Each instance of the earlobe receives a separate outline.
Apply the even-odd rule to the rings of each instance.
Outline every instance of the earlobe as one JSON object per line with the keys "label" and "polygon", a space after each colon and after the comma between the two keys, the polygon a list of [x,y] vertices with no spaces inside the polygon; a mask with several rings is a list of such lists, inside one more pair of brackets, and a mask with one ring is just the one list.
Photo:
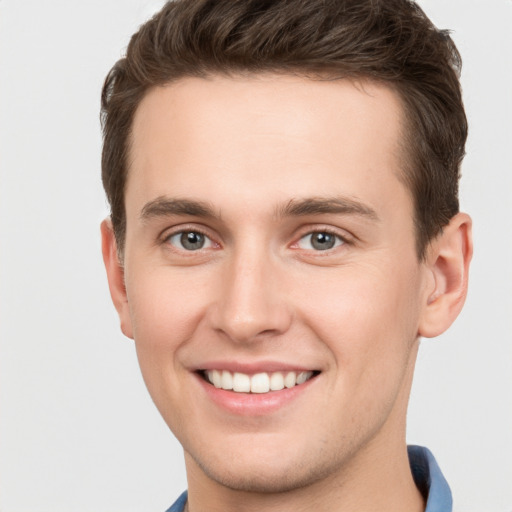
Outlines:
{"label": "earlobe", "polygon": [[103,259],[106,271],[111,297],[120,319],[122,333],[128,337],[133,339],[131,320],[124,279],[124,270],[119,258],[116,242],[111,221],[107,218],[101,224],[102,248]]}
{"label": "earlobe", "polygon": [[468,283],[468,273],[473,249],[471,231],[471,219],[467,214],[459,213],[453,217],[440,235],[432,242],[428,252],[426,264],[431,284],[427,290],[419,326],[418,335],[425,337],[435,337],[444,332],[453,322],[460,312],[465,301]]}

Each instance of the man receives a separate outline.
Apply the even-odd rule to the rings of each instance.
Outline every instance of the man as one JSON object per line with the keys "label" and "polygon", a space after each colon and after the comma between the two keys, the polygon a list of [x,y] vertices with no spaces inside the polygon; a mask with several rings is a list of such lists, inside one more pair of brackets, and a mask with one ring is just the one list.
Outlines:
{"label": "man", "polygon": [[404,0],[272,0],[179,0],[168,4],[133,36],[126,55],[108,75],[103,92],[103,179],[112,214],[102,225],[103,253],[112,297],[125,335],[134,339],[143,376],[157,408],[184,448],[189,490],[168,510],[209,511],[451,511],[451,493],[430,451],[405,445],[406,410],[420,337],[434,337],[446,330],[460,312],[466,295],[468,267],[472,251],[470,218],[458,211],[457,186],[467,129],[458,80],[459,55],[447,33],[437,30],[414,3]]}

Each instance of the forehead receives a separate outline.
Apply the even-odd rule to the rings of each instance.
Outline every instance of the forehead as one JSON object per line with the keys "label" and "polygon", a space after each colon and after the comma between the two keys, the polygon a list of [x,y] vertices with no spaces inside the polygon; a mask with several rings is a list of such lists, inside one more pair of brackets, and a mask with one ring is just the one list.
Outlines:
{"label": "forehead", "polygon": [[291,76],[257,75],[246,77],[185,78],[171,85],[150,89],[139,106],[133,123],[130,166],[127,184],[127,208],[131,201],[140,210],[145,202],[163,195],[191,197],[207,193],[213,202],[217,200],[227,206],[235,201],[224,190],[236,190],[245,202],[280,201],[290,197],[347,195],[372,202],[379,201],[388,189],[392,197],[401,185],[401,138],[403,114],[399,98],[390,88],[371,82],[354,82],[346,80],[322,81]]}

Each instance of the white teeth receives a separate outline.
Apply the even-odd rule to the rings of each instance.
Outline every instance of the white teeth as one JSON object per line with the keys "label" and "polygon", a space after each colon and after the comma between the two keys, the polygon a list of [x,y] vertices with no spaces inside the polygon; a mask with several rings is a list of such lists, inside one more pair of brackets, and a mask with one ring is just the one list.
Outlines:
{"label": "white teeth", "polygon": [[230,390],[233,389],[233,378],[232,374],[228,371],[224,370],[222,373],[221,384],[222,389],[226,390]]}
{"label": "white teeth", "polygon": [[296,382],[296,373],[294,372],[288,372],[285,377],[284,380],[284,384],[287,388],[291,388],[295,386]]}
{"label": "white teeth", "polygon": [[282,390],[284,387],[284,378],[282,373],[278,372],[271,374],[269,385],[270,389],[270,390],[275,391]]}
{"label": "white teeth", "polygon": [[269,377],[267,373],[260,373],[252,376],[251,381],[251,393],[267,393],[270,388],[270,381]]}
{"label": "white teeth", "polygon": [[[311,376],[311,372],[300,372],[297,377],[296,382],[298,385],[302,384]],[[309,377],[308,375],[309,373]]]}
{"label": "white teeth", "polygon": [[213,383],[215,387],[220,388],[222,387],[221,378],[221,373],[217,370],[213,370],[212,375],[212,383]]}
{"label": "white teeth", "polygon": [[225,390],[232,390],[235,392],[250,393],[266,393],[270,391],[278,391],[287,388],[292,388],[296,385],[303,384],[313,376],[313,371],[295,372],[291,371],[284,374],[281,372],[275,372],[270,374],[264,372],[252,375],[252,376],[238,372],[232,373],[226,370],[209,370],[205,372],[207,380],[217,388],[221,388]]}
{"label": "white teeth", "polygon": [[251,388],[251,380],[250,376],[245,374],[239,373],[234,373],[233,378],[233,390],[237,392],[250,392]]}

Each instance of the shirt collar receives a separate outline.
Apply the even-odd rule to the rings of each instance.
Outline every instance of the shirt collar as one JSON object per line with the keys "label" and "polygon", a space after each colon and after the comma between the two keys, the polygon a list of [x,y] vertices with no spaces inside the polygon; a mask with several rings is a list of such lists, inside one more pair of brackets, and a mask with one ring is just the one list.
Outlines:
{"label": "shirt collar", "polygon": [[426,499],[426,507],[425,512],[452,512],[452,497],[450,489],[432,453],[426,448],[412,445],[408,447],[409,462],[415,483]]}

